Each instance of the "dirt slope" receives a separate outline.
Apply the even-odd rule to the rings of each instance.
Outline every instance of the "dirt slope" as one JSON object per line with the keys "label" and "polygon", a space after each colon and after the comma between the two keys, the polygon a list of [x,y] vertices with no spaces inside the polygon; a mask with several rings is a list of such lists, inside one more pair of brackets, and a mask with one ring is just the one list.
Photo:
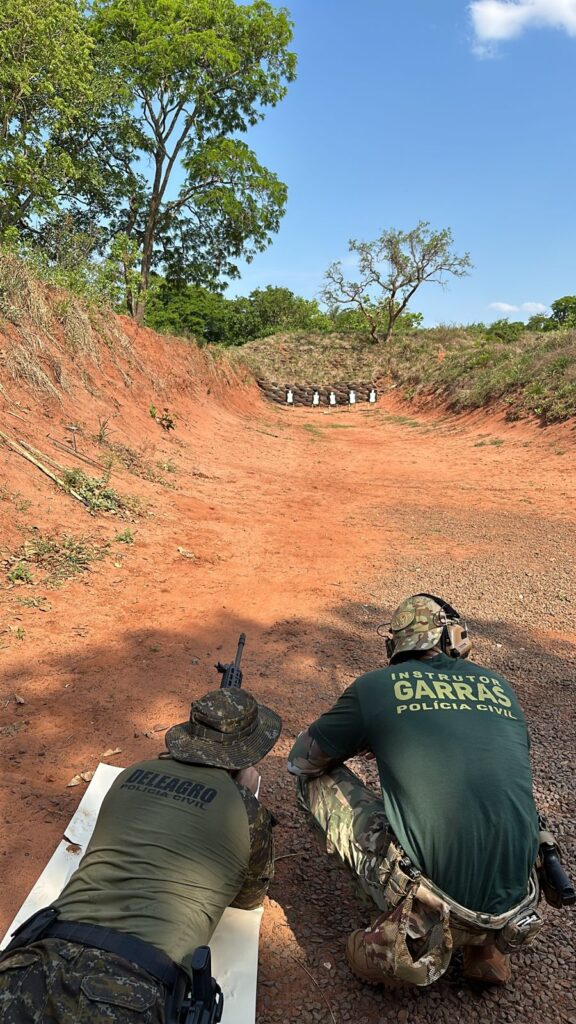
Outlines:
{"label": "dirt slope", "polygon": [[[576,502],[574,430],[569,426],[547,432],[480,416],[457,420],[407,412],[385,397],[374,410],[281,410],[264,405],[254,386],[214,365],[201,351],[126,326],[133,349],[103,349],[99,367],[83,357],[62,357],[69,391],[41,399],[0,372],[0,429],[64,463],[98,476],[98,471],[55,448],[47,434],[65,444],[74,423],[78,450],[100,463],[117,447],[110,483],[121,495],[139,499],[141,515],[93,515],[7,446],[0,447],[1,603],[2,607],[0,720],[2,807],[7,823],[0,841],[1,930],[7,925],[59,839],[80,797],[80,788],[66,788],[74,773],[94,768],[106,748],[122,748],[112,760],[122,765],[162,749],[164,727],[187,716],[189,701],[217,682],[214,661],[232,656],[239,632],[246,631],[245,685],[284,714],[284,735],[264,766],[264,798],[279,818],[277,875],[263,921],[258,1022],[327,1021],[373,1022],[430,1020],[576,1022],[573,968],[574,914],[551,912],[539,943],[517,958],[513,986],[503,993],[475,996],[463,985],[457,963],[430,992],[391,995],[365,987],[350,976],[342,954],[346,933],[369,919],[345,873],[327,859],[293,803],[293,785],[283,766],[293,737],[356,676],[384,660],[376,629],[403,596],[422,589],[442,594],[468,617],[475,642],[474,657],[508,675],[524,704],[532,732],[535,780],[539,804],[549,815],[575,871],[573,708],[576,649],[574,565]],[[52,589],[41,567],[29,566],[36,585],[7,581],[15,550],[26,541],[68,533],[109,548],[83,572]],[[173,412],[177,429],[166,433],[149,415],[150,403]],[[104,445],[93,440],[106,418]],[[135,543],[114,540],[128,528]]]}

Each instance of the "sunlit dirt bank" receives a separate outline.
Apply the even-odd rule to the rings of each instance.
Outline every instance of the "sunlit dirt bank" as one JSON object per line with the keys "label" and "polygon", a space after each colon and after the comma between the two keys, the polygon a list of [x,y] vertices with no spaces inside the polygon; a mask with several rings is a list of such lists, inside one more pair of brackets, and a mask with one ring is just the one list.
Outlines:
{"label": "sunlit dirt bank", "polygon": [[[568,867],[575,873],[574,731],[576,465],[573,424],[544,431],[525,423],[509,425],[499,415],[458,418],[409,411],[389,395],[371,409],[284,409],[266,405],[253,384],[189,345],[124,326],[129,342],[109,342],[96,354],[59,351],[54,392],[38,391],[0,366],[0,430],[11,440],[0,445],[1,668],[0,741],[2,750],[1,929],[7,925],[63,833],[84,787],[67,785],[75,774],[93,769],[108,749],[121,748],[110,760],[121,765],[161,750],[166,726],[187,716],[191,699],[219,683],[213,663],[232,657],[240,631],[246,632],[245,686],[284,715],[283,737],[263,765],[263,797],[278,818],[276,875],[265,910],[260,947],[258,1022],[417,1022],[423,1020],[576,1022],[574,965],[575,915],[546,909],[546,927],[534,945],[515,958],[513,982],[507,990],[477,995],[463,982],[457,955],[446,977],[429,991],[389,993],[365,986],[351,976],[344,960],[345,936],[370,918],[345,871],[327,857],[294,804],[293,781],[285,774],[285,757],[293,738],[358,674],[383,662],[384,649],[375,629],[405,595],[423,590],[441,594],[468,618],[475,644],[473,656],[508,676],[519,694],[529,720],[537,797],[561,841]],[[61,480],[63,465],[102,480],[123,500],[115,510],[93,513],[21,454],[33,448],[36,460]],[[0,348],[14,344],[15,333],[0,339]],[[160,425],[164,409],[175,429]]]}

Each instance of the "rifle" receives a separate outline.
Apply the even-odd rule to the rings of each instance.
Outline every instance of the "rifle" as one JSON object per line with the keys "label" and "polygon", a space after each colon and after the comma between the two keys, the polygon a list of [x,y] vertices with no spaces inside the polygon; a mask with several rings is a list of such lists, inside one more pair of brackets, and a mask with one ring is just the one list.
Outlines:
{"label": "rifle", "polygon": [[547,821],[543,816],[539,816],[540,838],[540,843],[537,867],[540,882],[546,901],[551,905],[557,908],[576,904],[576,892],[574,886],[562,866],[559,849],[553,836],[548,829]]}
{"label": "rifle", "polygon": [[169,1023],[173,1021],[178,1024],[219,1024],[222,1016],[224,999],[220,986],[211,975],[211,956],[209,947],[201,946],[196,949],[191,959],[192,977],[192,983],[182,1000],[178,1000],[179,1006],[176,1017],[167,1016]]}
{"label": "rifle", "polygon": [[231,688],[233,687],[240,688],[242,684],[243,673],[240,668],[240,663],[244,646],[246,640],[246,636],[243,632],[240,636],[235,659],[233,663],[225,664],[218,662],[215,666],[216,670],[223,676],[220,684],[220,688]]}

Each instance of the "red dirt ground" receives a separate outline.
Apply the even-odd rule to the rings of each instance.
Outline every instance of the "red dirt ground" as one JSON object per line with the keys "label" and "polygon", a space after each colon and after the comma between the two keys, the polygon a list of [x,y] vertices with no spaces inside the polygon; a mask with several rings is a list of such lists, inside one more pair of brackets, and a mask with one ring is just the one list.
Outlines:
{"label": "red dirt ground", "polygon": [[[357,674],[383,662],[382,642],[374,631],[403,597],[420,589],[442,594],[467,616],[476,642],[473,657],[505,673],[516,687],[531,726],[537,798],[563,841],[567,862],[574,867],[574,670],[576,659],[574,544],[576,461],[573,425],[547,430],[482,414],[457,418],[411,410],[391,396],[355,410],[286,410],[264,404],[255,386],[214,364],[202,351],[126,326],[139,361],[112,360],[107,351],[82,384],[79,365],[68,365],[70,388],[60,402],[43,400],[0,376],[0,429],[67,464],[98,474],[54,448],[47,434],[66,442],[68,424],[76,422],[78,450],[101,462],[106,451],[93,440],[100,420],[108,418],[109,440],[135,449],[151,464],[171,462],[175,471],[157,470],[172,486],[149,482],[120,467],[113,472],[111,486],[144,502],[147,514],[127,522],[111,515],[93,515],[7,446],[0,447],[0,558],[6,558],[37,528],[43,534],[73,533],[111,544],[106,557],[58,588],[7,583],[6,568],[0,575],[2,810],[6,824],[0,842],[1,935],[41,870],[80,799],[80,788],[66,788],[74,773],[95,768],[105,748],[121,747],[113,762],[124,765],[161,749],[165,726],[187,717],[190,700],[218,683],[213,662],[232,657],[240,631],[246,632],[245,686],[284,715],[284,735],[263,766],[263,798],[278,816],[276,873],[262,928],[258,1021],[407,1022],[434,1019],[477,1021],[576,1021],[573,968],[574,914],[549,911],[542,939],[515,960],[514,984],[504,992],[475,996],[463,985],[457,962],[431,991],[387,994],[356,982],[346,967],[343,951],[346,933],[369,918],[344,870],[327,858],[294,805],[292,781],[283,768],[293,737],[326,707]],[[149,416],[150,403],[175,413],[176,430],[167,434]],[[136,537],[130,546],[113,540],[128,526]],[[41,608],[21,604],[30,597],[48,599]]]}

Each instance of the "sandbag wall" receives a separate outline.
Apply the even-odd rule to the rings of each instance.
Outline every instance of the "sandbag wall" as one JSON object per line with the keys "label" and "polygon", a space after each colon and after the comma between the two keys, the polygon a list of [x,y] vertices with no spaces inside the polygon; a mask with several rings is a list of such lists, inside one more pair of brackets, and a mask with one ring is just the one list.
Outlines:
{"label": "sandbag wall", "polygon": [[374,401],[377,396],[376,384],[369,382],[341,382],[331,385],[315,386],[311,384],[287,384],[271,382],[262,378],[257,378],[258,386],[267,399],[278,404],[286,405],[288,393],[292,395],[292,404],[296,405],[313,407],[313,399],[316,391],[319,396],[319,406],[330,406],[330,394],[334,393],[337,406],[350,405],[350,391],[354,393],[356,403]]}

